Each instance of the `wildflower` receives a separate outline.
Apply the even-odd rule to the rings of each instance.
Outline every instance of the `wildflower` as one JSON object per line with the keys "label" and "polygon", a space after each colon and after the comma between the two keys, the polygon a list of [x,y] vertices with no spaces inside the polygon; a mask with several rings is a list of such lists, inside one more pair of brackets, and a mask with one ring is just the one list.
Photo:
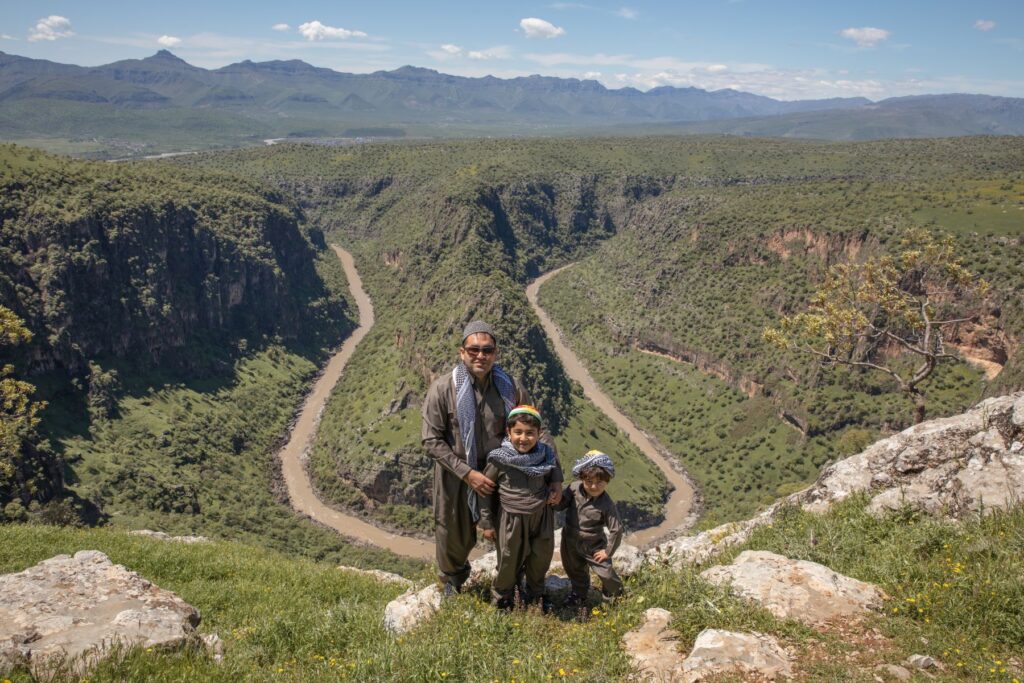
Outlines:
{"label": "wildflower", "polygon": [[520,660],[518,659],[513,659],[512,662],[513,665],[518,665],[520,664]]}
{"label": "wildflower", "polygon": [[645,597],[643,596],[639,596],[637,599],[637,603],[642,603],[645,601]]}
{"label": "wildflower", "polygon": [[566,676],[566,672],[564,668],[559,668],[558,672],[561,677],[565,677]]}

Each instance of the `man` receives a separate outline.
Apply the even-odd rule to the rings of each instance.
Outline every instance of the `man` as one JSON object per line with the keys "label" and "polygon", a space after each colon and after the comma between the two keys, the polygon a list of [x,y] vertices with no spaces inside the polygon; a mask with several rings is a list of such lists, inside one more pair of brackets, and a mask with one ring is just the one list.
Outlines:
{"label": "man", "polygon": [[[482,474],[488,453],[499,446],[505,434],[505,422],[508,412],[517,405],[531,404],[529,394],[497,365],[498,343],[493,328],[484,321],[472,321],[464,328],[459,352],[460,360],[451,371],[441,375],[430,385],[422,410],[422,443],[434,461],[434,508],[436,555],[440,579],[446,596],[459,592],[470,571],[468,557],[476,542],[476,523],[479,518],[477,495],[488,497],[495,489],[495,482]],[[540,439],[554,448],[552,439],[545,429]],[[561,484],[552,483],[552,493],[561,498]],[[560,467],[557,479],[562,480]]]}

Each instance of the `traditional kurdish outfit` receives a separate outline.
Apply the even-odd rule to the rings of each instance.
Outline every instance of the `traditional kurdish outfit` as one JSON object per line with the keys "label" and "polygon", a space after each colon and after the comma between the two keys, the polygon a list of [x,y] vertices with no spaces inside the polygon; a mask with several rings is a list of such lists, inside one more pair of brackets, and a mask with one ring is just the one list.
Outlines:
{"label": "traditional kurdish outfit", "polygon": [[507,438],[499,448],[490,452],[484,475],[497,482],[497,489],[490,500],[481,499],[480,529],[497,529],[497,572],[492,584],[492,596],[498,605],[510,605],[519,576],[525,577],[525,601],[529,603],[544,596],[544,584],[554,551],[554,510],[547,502],[550,491],[549,485],[564,480],[552,447],[540,442],[528,453],[518,453]]}
{"label": "traditional kurdish outfit", "polygon": [[[433,508],[435,521],[436,556],[440,580],[459,588],[469,576],[468,556],[476,543],[476,522],[478,517],[476,495],[463,479],[473,469],[482,471],[486,463],[487,454],[499,446],[505,435],[505,418],[512,406],[531,403],[528,393],[496,365],[484,380],[476,380],[460,361],[451,372],[440,376],[430,385],[422,409],[422,443],[434,462]],[[553,447],[550,436],[544,431],[541,440]]]}
{"label": "traditional kurdish outfit", "polygon": [[[585,602],[589,591],[591,569],[597,574],[602,584],[602,592],[606,599],[621,594],[623,583],[612,565],[611,558],[622,540],[623,528],[614,502],[606,492],[592,499],[586,492],[582,481],[576,480],[566,487],[557,509],[567,511],[562,533],[560,552],[562,564],[571,583],[573,592]],[[600,467],[614,477],[614,468],[609,457],[598,451],[592,451],[574,464],[573,475],[578,478],[583,470],[593,466]],[[607,561],[599,562],[593,559],[594,552],[604,549],[609,556]],[[605,534],[604,528],[608,528],[609,536]]]}

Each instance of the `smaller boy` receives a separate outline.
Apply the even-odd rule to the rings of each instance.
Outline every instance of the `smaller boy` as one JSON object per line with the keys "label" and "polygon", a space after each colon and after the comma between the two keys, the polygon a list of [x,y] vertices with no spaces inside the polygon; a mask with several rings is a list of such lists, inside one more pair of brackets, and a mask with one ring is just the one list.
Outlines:
{"label": "smaller boy", "polygon": [[509,412],[506,421],[507,434],[500,447],[490,452],[483,474],[497,484],[496,491],[488,498],[481,497],[479,527],[484,537],[496,543],[498,563],[497,572],[492,585],[492,596],[498,609],[509,610],[514,606],[514,594],[520,575],[525,577],[524,602],[528,604],[540,599],[544,610],[549,611],[550,605],[545,594],[545,579],[554,552],[554,514],[552,506],[559,498],[563,476],[553,449],[539,440],[542,426],[540,413],[533,406],[519,405]]}
{"label": "smaller boy", "polygon": [[[565,600],[565,607],[585,605],[590,586],[590,569],[592,568],[601,580],[603,597],[608,600],[622,593],[623,583],[611,564],[611,558],[621,541],[623,530],[614,502],[605,490],[615,473],[614,466],[609,456],[597,450],[592,450],[574,464],[572,472],[577,479],[566,488],[561,501],[555,509],[567,509],[565,524],[563,528],[560,551],[562,563],[572,585],[572,590]],[[608,528],[611,537],[606,537],[604,527]]]}

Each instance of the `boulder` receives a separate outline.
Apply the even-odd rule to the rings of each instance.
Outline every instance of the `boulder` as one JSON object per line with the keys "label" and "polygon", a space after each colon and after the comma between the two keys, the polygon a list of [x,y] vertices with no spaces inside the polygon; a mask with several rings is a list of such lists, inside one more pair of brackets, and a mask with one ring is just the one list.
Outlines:
{"label": "boulder", "polygon": [[703,564],[727,547],[744,543],[756,528],[771,521],[771,515],[774,511],[775,507],[751,519],[740,522],[730,522],[693,536],[680,537],[654,547],[644,553],[645,559],[655,562],[667,563],[677,568],[685,564],[699,565]]}
{"label": "boulder", "polygon": [[623,543],[616,550],[613,558],[613,565],[617,572],[623,577],[631,576],[637,572],[645,560],[645,554],[637,547],[629,544]]}
{"label": "boulder", "polygon": [[65,659],[72,660],[72,667],[80,671],[108,654],[113,645],[152,647],[173,647],[199,641],[195,630],[200,618],[199,611],[171,592],[160,588],[125,567],[113,564],[106,555],[97,550],[78,551],[74,556],[58,555],[21,572],[0,576],[0,663],[26,662],[37,674]]}
{"label": "boulder", "polygon": [[681,681],[683,658],[677,647],[678,635],[668,627],[672,616],[669,611],[661,608],[650,608],[645,611],[643,620],[639,626],[623,635],[622,642],[637,674],[637,680],[656,682]]}
{"label": "boulder", "polygon": [[413,584],[411,580],[396,574],[376,569],[367,570],[343,565],[339,565],[338,569],[346,573],[368,577],[382,582],[395,584],[409,589]]}
{"label": "boulder", "polygon": [[716,629],[706,629],[699,634],[690,653],[682,664],[683,681],[690,683],[703,680],[707,677],[723,673],[738,673],[771,680],[781,677],[792,678],[792,670],[788,655],[775,638],[761,633],[739,633]]}
{"label": "boulder", "polygon": [[431,617],[440,607],[442,600],[442,595],[439,585],[432,584],[418,591],[411,589],[388,603],[385,609],[383,621],[384,628],[393,634],[402,634],[414,628],[420,623]]}
{"label": "boulder", "polygon": [[729,565],[712,567],[701,573],[701,577],[714,584],[730,586],[735,593],[757,603],[779,618],[797,620],[811,625],[820,624],[837,617],[855,617],[869,610],[880,608],[885,595],[878,587],[840,574],[822,565],[810,561],[794,560],[770,552],[760,551],[744,551]]}

